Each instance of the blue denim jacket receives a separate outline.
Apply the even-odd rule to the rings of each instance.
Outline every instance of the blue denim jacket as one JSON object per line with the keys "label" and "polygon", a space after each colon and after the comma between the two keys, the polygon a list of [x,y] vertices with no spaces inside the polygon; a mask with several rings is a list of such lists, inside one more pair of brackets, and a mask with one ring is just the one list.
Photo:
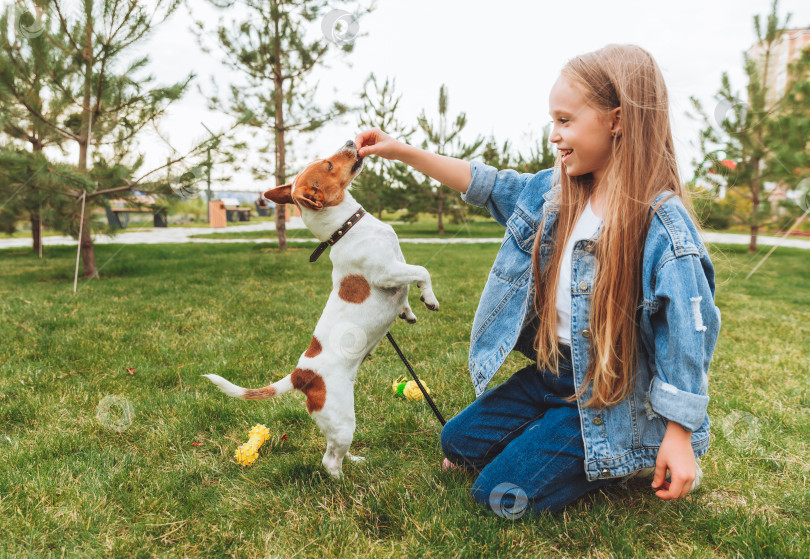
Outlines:
{"label": "blue denim jacket", "polygon": [[[691,441],[696,457],[707,452],[709,444],[707,373],[720,329],[720,312],[714,303],[715,279],[713,265],[692,220],[678,197],[671,197],[654,213],[645,244],[642,269],[643,297],[637,307],[641,346],[633,393],[617,405],[601,408],[582,406],[592,396],[590,387],[578,403],[586,458],[585,469],[588,480],[625,476],[637,470],[653,466],[669,419],[692,431]],[[471,183],[462,198],[468,203],[487,207],[495,220],[506,227],[504,240],[491,269],[473,322],[469,362],[476,397],[481,395],[512,349],[520,351],[533,360],[537,358],[532,346],[536,329],[532,327],[534,282],[531,256],[535,237],[543,216],[547,216],[541,236],[540,269],[546,265],[552,246],[552,229],[560,207],[554,198],[561,188],[550,169],[534,174],[520,174],[512,170],[501,170],[473,161]],[[576,241],[573,251],[571,277],[571,350],[576,386],[582,385],[589,360],[589,308],[595,268],[594,244],[602,227],[589,240]],[[668,193],[658,195],[649,212],[665,197]]]}

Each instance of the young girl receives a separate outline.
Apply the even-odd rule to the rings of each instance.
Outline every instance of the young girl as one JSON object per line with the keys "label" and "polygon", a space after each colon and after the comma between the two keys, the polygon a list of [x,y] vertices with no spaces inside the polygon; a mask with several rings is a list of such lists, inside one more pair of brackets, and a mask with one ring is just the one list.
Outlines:
{"label": "young girl", "polygon": [[[400,160],[461,193],[467,203],[486,207],[506,229],[505,239],[494,262],[473,322],[469,362],[477,399],[444,427],[440,437],[446,465],[464,467],[478,473],[471,492],[478,502],[511,519],[528,509],[557,511],[590,491],[654,468],[652,486],[661,499],[683,498],[692,488],[699,470],[696,460],[709,447],[707,373],[720,329],[720,311],[714,304],[714,269],[695,222],[688,193],[679,178],[670,127],[667,90],[660,70],[648,51],[634,45],[611,45],[568,61],[550,92],[550,114],[555,121],[550,139],[558,148],[556,167],[532,175],[433,154],[404,144],[375,129],[362,132],[356,139],[361,154]],[[489,391],[487,385],[513,348],[538,361]]]}

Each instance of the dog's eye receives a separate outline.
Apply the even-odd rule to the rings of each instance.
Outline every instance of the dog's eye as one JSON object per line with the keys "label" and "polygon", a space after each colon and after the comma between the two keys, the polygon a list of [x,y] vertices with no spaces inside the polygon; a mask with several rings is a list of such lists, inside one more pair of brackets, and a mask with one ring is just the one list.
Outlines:
{"label": "dog's eye", "polygon": [[330,162],[328,162],[330,172],[331,171],[333,170],[333,164]]}

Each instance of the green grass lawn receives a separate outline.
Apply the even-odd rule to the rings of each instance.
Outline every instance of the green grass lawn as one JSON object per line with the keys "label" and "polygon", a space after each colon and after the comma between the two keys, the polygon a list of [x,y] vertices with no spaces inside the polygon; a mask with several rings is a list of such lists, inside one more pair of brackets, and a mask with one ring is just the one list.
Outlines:
{"label": "green grass lawn", "polygon": [[[303,394],[296,392],[272,401],[243,401],[227,397],[199,375],[215,372],[243,386],[260,387],[289,373],[307,346],[331,285],[329,261],[308,264],[310,248],[296,245],[284,254],[269,245],[99,245],[95,251],[103,280],[80,283],[77,296],[71,295],[75,248],[48,248],[42,261],[26,250],[0,251],[0,556],[371,557],[808,557],[810,508],[810,306],[810,251],[779,248],[749,281],[744,277],[769,247],[750,257],[743,246],[713,246],[723,327],[710,372],[712,447],[702,463],[706,476],[702,489],[682,501],[664,502],[655,497],[646,480],[604,490],[556,515],[527,515],[514,522],[491,515],[473,502],[468,493],[473,479],[460,472],[442,472],[438,423],[426,403],[400,400],[391,395],[391,381],[407,372],[385,340],[362,366],[355,391],[358,426],[352,450],[367,462],[344,464],[344,480],[332,480],[320,465],[326,442],[305,410]],[[392,331],[448,419],[463,409],[474,397],[467,367],[468,337],[474,311],[498,245],[402,245],[408,262],[428,266],[442,310],[435,314],[423,309],[414,288],[410,301],[420,320],[414,326],[398,321]],[[265,423],[272,433],[254,466],[243,469],[232,455],[256,423]],[[110,398],[120,398],[134,413],[128,418],[115,405],[104,423],[97,417]],[[526,360],[513,354],[492,385],[502,382]]]}
{"label": "green grass lawn", "polygon": [[[454,224],[448,220],[445,224],[445,234],[440,238],[503,238],[505,228],[493,220],[478,220],[460,224]],[[419,221],[411,223],[394,222],[390,223],[400,238],[414,238],[439,237],[436,221]],[[219,239],[253,239],[276,238],[276,233],[273,229],[260,231],[226,232],[192,235],[192,238]],[[288,238],[314,239],[312,233],[306,229],[288,229],[287,234]]]}
{"label": "green grass lawn", "polygon": [[[466,222],[457,224],[449,220],[445,220],[445,234],[440,236],[435,218],[428,216],[420,216],[419,220],[413,223],[389,222],[400,238],[441,238],[445,239],[456,238],[502,238],[505,228],[491,219],[477,217]],[[210,239],[276,239],[276,233],[274,229],[267,230],[234,232],[225,231],[192,235],[191,238]],[[314,239],[313,235],[306,229],[291,229],[286,232],[289,239]],[[739,229],[715,230],[704,228],[705,232],[727,233],[750,236],[750,231]],[[780,238],[783,234],[771,233],[760,233],[758,237]],[[806,240],[810,238],[805,236],[791,236],[790,239]],[[236,223],[231,225],[240,225],[243,223]],[[269,218],[262,218],[265,222]]]}

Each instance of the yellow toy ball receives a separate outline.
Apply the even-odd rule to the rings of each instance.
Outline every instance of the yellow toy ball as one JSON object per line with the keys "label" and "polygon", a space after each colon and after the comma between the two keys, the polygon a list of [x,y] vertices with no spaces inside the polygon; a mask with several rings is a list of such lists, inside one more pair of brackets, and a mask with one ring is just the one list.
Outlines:
{"label": "yellow toy ball", "polygon": [[[412,380],[408,382],[403,376],[392,383],[392,388],[395,395],[403,397],[409,400],[416,400],[423,399],[423,395],[416,382]],[[423,382],[422,384],[428,394],[432,394],[429,389]]]}
{"label": "yellow toy ball", "polygon": [[[406,385],[403,391],[403,394],[407,400],[419,400],[424,398],[423,394],[419,387],[415,381],[409,381]],[[430,394],[429,388],[423,383],[422,385],[427,393]]]}

